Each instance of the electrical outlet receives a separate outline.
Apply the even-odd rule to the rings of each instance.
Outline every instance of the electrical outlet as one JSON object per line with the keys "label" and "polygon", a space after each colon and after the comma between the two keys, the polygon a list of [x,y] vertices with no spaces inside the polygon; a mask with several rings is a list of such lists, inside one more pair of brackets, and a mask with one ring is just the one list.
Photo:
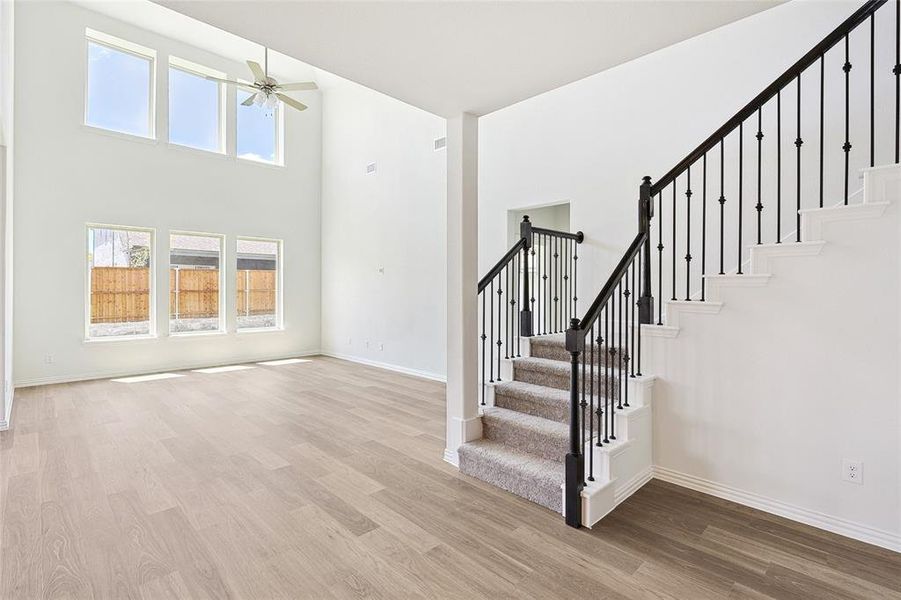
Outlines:
{"label": "electrical outlet", "polygon": [[863,463],[859,461],[853,461],[845,459],[842,462],[842,478],[844,481],[861,485],[863,484]]}
{"label": "electrical outlet", "polygon": [[379,343],[378,348],[381,351],[385,350],[384,349],[384,343]]}
{"label": "electrical outlet", "polygon": [[49,365],[54,363],[54,356],[51,354],[47,354],[44,358],[44,363]]}

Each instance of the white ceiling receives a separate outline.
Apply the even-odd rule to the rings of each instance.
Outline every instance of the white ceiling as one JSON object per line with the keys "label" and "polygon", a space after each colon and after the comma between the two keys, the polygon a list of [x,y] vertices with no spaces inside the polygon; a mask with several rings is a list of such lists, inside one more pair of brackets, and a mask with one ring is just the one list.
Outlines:
{"label": "white ceiling", "polygon": [[154,0],[170,8],[426,110],[447,117],[464,111],[482,115],[601,71],[779,4],[782,0],[612,0],[600,2],[548,1],[544,2],[428,1],[424,2],[233,0]]}

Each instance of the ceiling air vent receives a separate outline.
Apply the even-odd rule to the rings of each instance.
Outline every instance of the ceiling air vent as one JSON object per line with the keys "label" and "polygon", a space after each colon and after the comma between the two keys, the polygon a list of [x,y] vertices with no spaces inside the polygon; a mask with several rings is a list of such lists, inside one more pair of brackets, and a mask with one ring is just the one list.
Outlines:
{"label": "ceiling air vent", "polygon": [[437,151],[441,150],[445,148],[447,143],[446,138],[447,137],[441,137],[434,140],[434,150]]}

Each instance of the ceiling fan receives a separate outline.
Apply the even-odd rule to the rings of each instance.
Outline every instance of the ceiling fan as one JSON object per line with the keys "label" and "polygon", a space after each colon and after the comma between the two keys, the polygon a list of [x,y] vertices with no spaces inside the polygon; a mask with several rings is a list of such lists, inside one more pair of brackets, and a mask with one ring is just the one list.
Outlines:
{"label": "ceiling fan", "polygon": [[279,100],[296,109],[302,111],[308,109],[306,105],[281,92],[293,91],[316,90],[319,86],[314,82],[300,82],[280,84],[277,80],[268,75],[268,48],[265,48],[264,61],[264,67],[252,60],[246,60],[247,64],[254,77],[253,83],[249,84],[206,75],[206,79],[222,83],[232,84],[252,92],[250,96],[240,104],[244,106],[258,105],[271,109],[275,108]]}

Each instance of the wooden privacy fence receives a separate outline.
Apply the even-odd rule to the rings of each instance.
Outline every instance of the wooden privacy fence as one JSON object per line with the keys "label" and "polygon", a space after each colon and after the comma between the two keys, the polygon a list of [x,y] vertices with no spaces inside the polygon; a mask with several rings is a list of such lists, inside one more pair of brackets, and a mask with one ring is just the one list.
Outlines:
{"label": "wooden privacy fence", "polygon": [[[91,271],[91,323],[113,323],[143,321],[149,320],[150,303],[149,268],[113,267],[94,267]],[[219,271],[208,269],[169,269],[169,305],[171,318],[195,318],[214,317],[218,314],[219,302]],[[276,307],[276,271],[238,270],[236,276],[237,312],[239,316],[274,314]]]}
{"label": "wooden privacy fence", "polygon": [[242,316],[275,314],[276,308],[276,270],[238,270],[237,275],[237,315]]}

